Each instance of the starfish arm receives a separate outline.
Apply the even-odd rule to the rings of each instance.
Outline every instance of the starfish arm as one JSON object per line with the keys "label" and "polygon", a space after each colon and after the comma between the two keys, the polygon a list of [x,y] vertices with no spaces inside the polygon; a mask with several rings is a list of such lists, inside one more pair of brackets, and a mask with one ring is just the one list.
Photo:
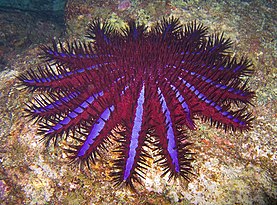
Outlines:
{"label": "starfish arm", "polygon": [[53,118],[49,118],[40,122],[40,133],[44,133],[44,139],[46,140],[46,144],[49,144],[50,140],[54,138],[56,142],[57,136],[61,136],[65,133],[69,133],[70,129],[73,131],[80,127],[83,121],[95,121],[99,114],[103,112],[107,104],[109,104],[111,97],[109,93],[101,93],[99,94],[95,94],[90,96],[81,103],[77,104],[77,106],[64,115],[57,115]]}
{"label": "starfish arm", "polygon": [[168,94],[170,97],[170,103],[171,107],[174,107],[174,109],[172,109],[172,115],[174,118],[174,123],[178,125],[185,125],[190,129],[192,130],[195,129],[195,124],[193,120],[192,111],[189,105],[186,101],[184,97],[180,92],[178,87],[174,87],[177,86],[179,86],[174,83],[169,82],[169,85],[167,85],[167,90]]}
{"label": "starfish arm", "polygon": [[[124,117],[128,117],[124,121],[124,125],[126,126],[126,130],[122,136],[119,140],[120,145],[117,151],[120,153],[119,159],[115,161],[115,166],[117,170],[111,174],[113,175],[115,181],[115,185],[120,185],[123,181],[128,186],[134,190],[133,182],[141,182],[140,179],[144,177],[145,173],[144,172],[147,166],[145,162],[145,158],[149,156],[143,147],[146,146],[147,139],[148,117],[146,109],[147,105],[146,98],[146,89],[144,83],[142,86],[138,86],[139,90],[138,97],[135,97],[136,101],[135,106],[130,103],[129,106],[129,113]],[[130,110],[134,114],[130,115]]]}
{"label": "starfish arm", "polygon": [[27,74],[22,75],[18,78],[22,81],[21,83],[26,86],[33,89],[47,90],[51,89],[52,90],[63,90],[77,88],[83,85],[82,82],[86,82],[86,84],[91,84],[92,80],[96,82],[100,81],[99,75],[97,71],[93,70],[94,68],[91,67],[87,68],[82,68],[75,71],[70,71],[65,67],[60,65],[54,66],[47,65],[45,68],[38,68],[39,74],[35,74],[32,70],[27,72]]}
{"label": "starfish arm", "polygon": [[[91,159],[95,164],[96,155],[100,153],[101,150],[106,149],[105,145],[108,140],[109,142],[109,135],[113,135],[111,132],[117,125],[129,116],[130,103],[128,100],[131,96],[131,92],[128,86],[122,87],[122,83],[121,86],[113,87],[112,88],[109,93],[115,93],[120,91],[121,95],[117,99],[113,99],[114,96],[109,96],[107,92],[106,94],[108,97],[101,102],[112,102],[112,105],[101,111],[99,109],[95,109],[96,113],[102,112],[99,118],[91,123],[82,127],[85,131],[79,134],[85,136],[85,140],[81,140],[80,138],[76,138],[82,143],[79,146],[71,145],[71,149],[68,150],[71,154],[70,158],[76,161],[82,163]],[[104,105],[100,106],[104,108]],[[99,101],[98,99],[95,100]]]}
{"label": "starfish arm", "polygon": [[190,152],[187,147],[190,143],[185,140],[186,138],[180,131],[174,123],[174,120],[178,119],[178,116],[175,116],[176,112],[179,108],[174,108],[175,104],[171,104],[171,100],[163,95],[163,92],[167,92],[163,89],[158,88],[158,93],[154,94],[151,99],[151,108],[150,118],[151,116],[150,124],[154,129],[155,140],[154,144],[156,148],[155,151],[157,158],[155,162],[160,164],[163,168],[163,176],[169,173],[169,180],[174,176],[182,175],[186,179],[188,179],[187,175],[192,169],[190,165],[192,158],[188,156]]}
{"label": "starfish arm", "polygon": [[81,144],[77,146],[72,144],[68,150],[71,154],[70,159],[78,163],[88,162],[89,159],[95,163],[97,154],[98,156],[102,150],[106,150],[106,142],[110,142],[109,138],[113,129],[118,123],[118,116],[114,114],[115,107],[116,106],[112,105],[106,108],[101,114],[98,119],[93,122],[92,125],[88,124],[83,126],[82,134],[85,138],[85,141],[80,138],[76,138]]}
{"label": "starfish arm", "polygon": [[38,97],[34,97],[34,102],[31,102],[27,104],[27,109],[24,109],[29,113],[27,114],[33,118],[33,119],[37,118],[42,119],[46,119],[57,114],[60,115],[64,112],[64,114],[68,112],[69,108],[75,104],[76,98],[80,97],[80,93],[78,92],[69,92],[69,93],[60,91],[62,92],[56,93],[52,93],[42,94]]}
{"label": "starfish arm", "polygon": [[91,43],[85,43],[78,41],[74,41],[70,44],[71,43],[67,42],[63,44],[59,41],[58,42],[54,40],[52,46],[41,46],[41,48],[43,52],[40,56],[49,62],[62,65],[63,64],[69,67],[71,71],[81,69],[79,68],[88,67],[97,67],[97,58],[98,58],[93,48],[93,44]]}
{"label": "starfish arm", "polygon": [[249,91],[246,87],[245,89],[245,85],[244,83],[241,87],[241,81],[237,80],[231,81],[227,84],[226,85],[220,82],[217,82],[220,80],[212,80],[212,78],[208,78],[207,76],[198,74],[194,72],[190,72],[186,70],[180,74],[179,80],[184,79],[189,83],[194,85],[198,90],[207,96],[220,96],[221,101],[228,100],[238,101],[246,103],[253,97],[254,93]]}

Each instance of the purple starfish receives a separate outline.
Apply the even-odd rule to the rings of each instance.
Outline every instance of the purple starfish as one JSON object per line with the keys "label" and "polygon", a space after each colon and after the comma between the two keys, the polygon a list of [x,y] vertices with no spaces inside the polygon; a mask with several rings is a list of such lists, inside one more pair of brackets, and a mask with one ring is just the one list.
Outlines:
{"label": "purple starfish", "polygon": [[231,57],[227,51],[231,44],[230,39],[224,39],[222,35],[208,35],[207,30],[204,26],[195,22],[182,26],[177,18],[164,19],[149,30],[145,26],[130,22],[127,27],[119,31],[108,24],[96,20],[89,26],[88,37],[93,40],[88,43],[76,42],[64,44],[60,42],[53,42],[53,47],[42,46],[47,63],[45,67],[39,67],[37,71],[31,70],[19,77],[23,85],[33,90],[39,91],[33,102],[29,103],[27,110],[30,116],[38,120],[40,127],[40,133],[44,135],[44,139],[48,145],[52,140],[56,143],[61,136],[69,136],[77,140],[77,145],[70,145],[69,151],[73,160],[82,164],[91,160],[95,162],[97,155],[107,148],[106,144],[115,139],[119,145],[117,151],[119,156],[115,163],[112,174],[117,186],[123,182],[134,189],[134,181],[141,182],[147,168],[146,158],[150,157],[146,147],[153,148],[157,161],[164,169],[164,175],[169,173],[169,178],[180,176],[188,180],[192,170],[191,163],[193,159],[188,148],[189,143],[183,131],[185,125],[189,129],[195,129],[194,120],[199,116],[205,121],[210,121],[213,126],[242,131],[250,128],[251,114],[247,114],[246,107],[254,95],[247,87],[247,82],[242,81],[241,77],[251,74],[249,61],[243,57],[240,61]]}

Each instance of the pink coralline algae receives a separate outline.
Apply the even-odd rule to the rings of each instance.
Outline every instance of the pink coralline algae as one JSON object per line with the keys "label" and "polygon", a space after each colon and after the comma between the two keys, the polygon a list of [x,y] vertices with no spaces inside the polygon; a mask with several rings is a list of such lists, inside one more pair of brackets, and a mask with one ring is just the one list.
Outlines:
{"label": "pink coralline algae", "polygon": [[118,4],[118,8],[121,12],[122,11],[129,9],[131,6],[131,2],[128,0],[123,0],[125,1],[120,1],[119,6]]}

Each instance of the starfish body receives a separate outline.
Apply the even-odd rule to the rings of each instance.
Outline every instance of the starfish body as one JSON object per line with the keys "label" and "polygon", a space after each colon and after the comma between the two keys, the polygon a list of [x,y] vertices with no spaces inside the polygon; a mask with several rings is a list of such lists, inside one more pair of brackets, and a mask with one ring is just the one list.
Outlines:
{"label": "starfish body", "polygon": [[[116,151],[120,154],[114,164],[114,170],[112,174],[117,185],[124,182],[134,189],[134,181],[140,182],[144,175],[147,168],[146,158],[150,156],[146,147],[153,148],[158,162],[164,169],[164,175],[169,173],[169,178],[180,176],[188,180],[192,169],[191,165],[192,157],[188,147],[189,143],[183,131],[184,127],[195,129],[195,120],[199,115],[204,121],[209,120],[211,124],[221,128],[244,131],[250,129],[252,117],[246,111],[246,106],[255,94],[247,88],[247,82],[242,81],[241,77],[251,74],[249,61],[244,58],[240,60],[231,57],[227,51],[231,44],[230,39],[224,39],[222,35],[208,35],[207,30],[204,26],[195,22],[182,26],[177,18],[164,19],[150,30],[144,26],[130,22],[126,28],[120,31],[116,30],[106,23],[96,20],[89,26],[88,37],[93,41],[86,43],[76,42],[64,44],[57,42],[53,42],[53,47],[43,46],[44,56],[48,62],[45,67],[39,67],[37,72],[31,70],[19,77],[23,85],[39,92],[38,96],[28,105],[27,112],[39,121],[40,131],[48,145],[53,139],[56,143],[58,138],[65,135],[77,139],[78,145],[70,145],[69,151],[73,160],[81,163],[95,160],[102,150],[106,149],[106,144],[115,138],[119,145]],[[246,105],[239,110],[235,105]]]}

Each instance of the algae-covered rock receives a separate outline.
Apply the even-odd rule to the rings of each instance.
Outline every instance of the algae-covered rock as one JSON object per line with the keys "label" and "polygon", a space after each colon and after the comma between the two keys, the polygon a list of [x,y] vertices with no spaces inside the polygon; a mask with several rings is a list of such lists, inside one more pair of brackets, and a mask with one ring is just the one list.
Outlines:
{"label": "algae-covered rock", "polygon": [[45,1],[37,0],[1,0],[0,3],[0,7],[10,8],[23,10],[36,11],[63,11],[65,7],[66,1],[67,0],[43,0]]}

